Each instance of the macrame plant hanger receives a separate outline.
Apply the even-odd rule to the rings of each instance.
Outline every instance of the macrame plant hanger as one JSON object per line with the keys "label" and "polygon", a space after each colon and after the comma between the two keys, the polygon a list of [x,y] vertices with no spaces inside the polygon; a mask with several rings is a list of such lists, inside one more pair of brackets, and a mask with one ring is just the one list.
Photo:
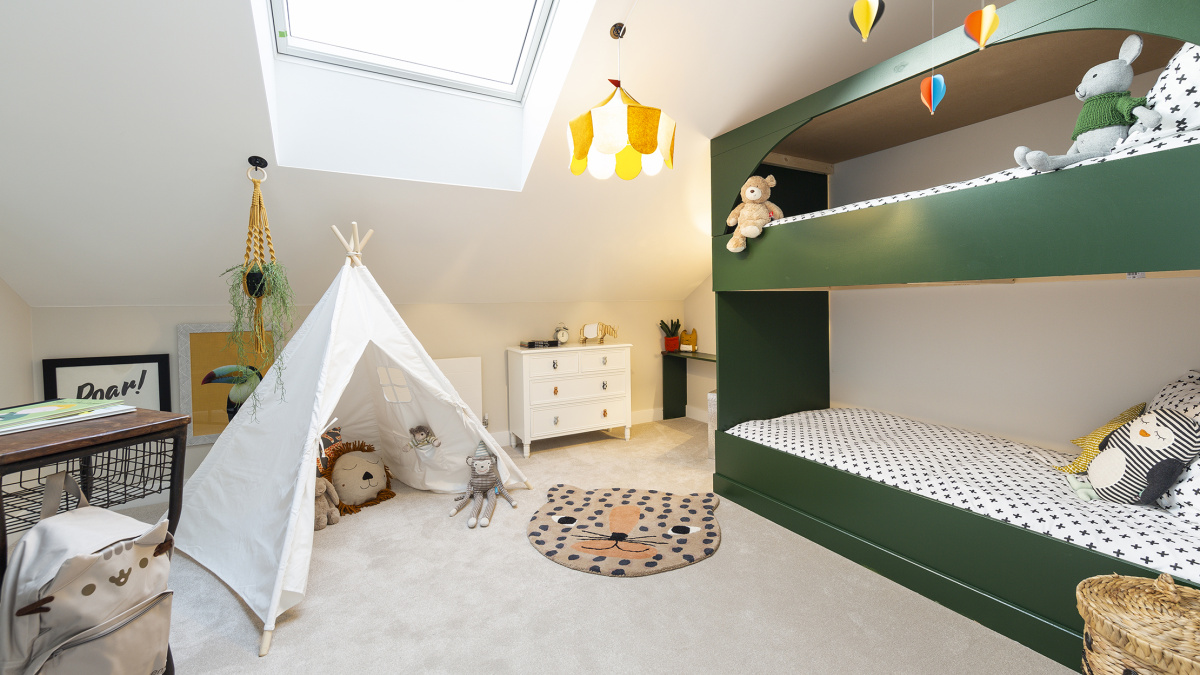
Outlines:
{"label": "macrame plant hanger", "polygon": [[[255,300],[255,308],[252,324],[254,352],[261,355],[266,351],[263,311],[263,299],[269,291],[264,273],[268,264],[275,264],[276,260],[266,211],[261,190],[261,183],[268,178],[265,171],[266,161],[258,157],[250,157],[251,167],[247,171],[247,177],[253,184],[252,202],[250,211],[245,254],[244,259],[242,285],[244,293]],[[262,173],[262,178],[253,177],[255,171]]]}

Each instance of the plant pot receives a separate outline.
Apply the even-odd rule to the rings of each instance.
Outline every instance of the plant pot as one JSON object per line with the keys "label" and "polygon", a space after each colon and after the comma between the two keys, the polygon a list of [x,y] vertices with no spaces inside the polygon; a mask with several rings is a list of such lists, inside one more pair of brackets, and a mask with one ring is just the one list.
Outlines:
{"label": "plant pot", "polygon": [[261,271],[251,271],[244,274],[243,284],[244,290],[247,296],[256,298],[263,297],[266,293],[266,287],[264,275]]}
{"label": "plant pot", "polygon": [[664,338],[665,342],[665,351],[674,352],[679,350],[680,342],[680,338],[677,336],[669,336]]}

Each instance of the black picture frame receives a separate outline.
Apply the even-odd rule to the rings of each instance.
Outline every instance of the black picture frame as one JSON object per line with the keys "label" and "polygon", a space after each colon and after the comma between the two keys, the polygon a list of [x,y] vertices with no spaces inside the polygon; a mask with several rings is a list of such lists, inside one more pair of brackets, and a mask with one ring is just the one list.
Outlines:
{"label": "black picture frame", "polygon": [[[61,398],[122,398],[121,389],[116,389],[116,396],[104,396],[118,386],[134,385],[126,388],[125,395],[135,386],[144,388],[146,376],[151,372],[156,373],[157,397],[152,390],[148,396],[141,396],[141,388],[135,389],[141,400],[136,406],[150,409],[150,401],[157,401],[158,410],[171,412],[171,390],[169,360],[169,354],[42,359],[44,396],[46,400]],[[89,382],[77,385],[78,379],[71,379],[72,369],[93,369],[98,366],[133,366],[144,365],[143,374],[135,380],[122,381],[119,385],[106,380],[98,384]],[[75,386],[75,391],[59,391],[65,386]],[[90,390],[83,388],[91,384]]]}

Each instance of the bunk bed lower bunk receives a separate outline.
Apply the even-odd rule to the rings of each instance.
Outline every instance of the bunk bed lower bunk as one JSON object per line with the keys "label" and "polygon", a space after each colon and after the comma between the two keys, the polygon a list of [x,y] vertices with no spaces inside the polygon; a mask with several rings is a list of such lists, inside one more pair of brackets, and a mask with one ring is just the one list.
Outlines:
{"label": "bunk bed lower bunk", "polygon": [[1075,607],[1075,586],[1086,577],[1116,573],[1150,578],[1165,570],[1182,583],[1200,581],[1200,527],[1156,508],[1081,501],[1051,464],[1064,459],[1056,453],[991,437],[859,409],[830,409],[798,413],[771,420],[746,422],[719,434],[714,487],[717,493],[1065,665],[1078,667],[1083,625]]}

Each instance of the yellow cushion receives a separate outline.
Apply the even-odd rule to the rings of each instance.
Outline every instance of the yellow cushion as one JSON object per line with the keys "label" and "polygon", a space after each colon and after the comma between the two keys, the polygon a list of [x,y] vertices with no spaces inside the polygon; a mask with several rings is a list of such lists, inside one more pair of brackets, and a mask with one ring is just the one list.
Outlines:
{"label": "yellow cushion", "polygon": [[1083,452],[1073,461],[1065,466],[1054,467],[1061,471],[1074,474],[1086,472],[1089,464],[1100,452],[1099,445],[1108,435],[1121,426],[1139,416],[1145,408],[1146,403],[1140,403],[1131,407],[1109,422],[1090,433],[1071,442],[1081,448]]}

